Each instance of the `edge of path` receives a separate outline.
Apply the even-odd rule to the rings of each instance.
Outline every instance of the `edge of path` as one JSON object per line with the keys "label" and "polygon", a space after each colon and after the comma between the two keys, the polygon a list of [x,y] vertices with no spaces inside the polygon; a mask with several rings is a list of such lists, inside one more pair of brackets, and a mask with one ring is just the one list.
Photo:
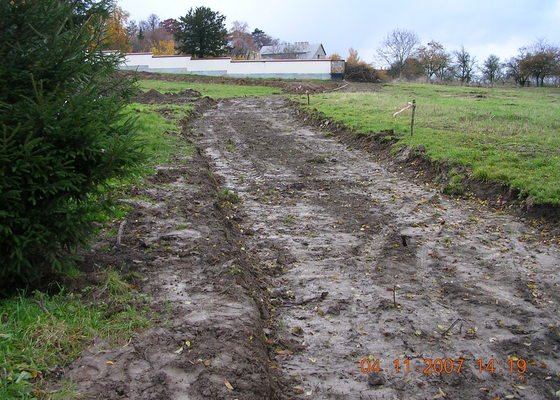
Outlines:
{"label": "edge of path", "polygon": [[462,182],[465,192],[461,195],[445,194],[452,197],[478,199],[486,204],[499,211],[505,211],[518,216],[542,227],[543,226],[555,236],[560,236],[560,207],[548,204],[536,205],[519,197],[521,191],[508,185],[490,181],[483,181],[472,176],[467,167],[455,165],[449,162],[433,160],[426,155],[423,149],[415,149],[408,146],[404,146],[395,152],[393,146],[397,141],[392,130],[365,134],[359,134],[349,127],[328,117],[323,113],[316,110],[309,110],[302,107],[299,103],[289,100],[290,105],[297,118],[305,124],[321,128],[334,136],[341,142],[355,149],[364,150],[373,155],[377,161],[382,161],[386,166],[403,174],[414,181],[437,186],[441,191],[450,181],[452,170],[458,171],[466,177]]}

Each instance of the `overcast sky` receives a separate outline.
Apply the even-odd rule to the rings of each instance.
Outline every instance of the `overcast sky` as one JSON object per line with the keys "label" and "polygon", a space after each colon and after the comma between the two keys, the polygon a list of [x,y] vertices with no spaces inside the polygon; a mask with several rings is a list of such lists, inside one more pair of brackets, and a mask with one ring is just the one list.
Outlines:
{"label": "overcast sky", "polygon": [[229,29],[233,21],[247,21],[251,30],[258,27],[270,35],[286,42],[305,41],[323,44],[328,55],[337,52],[345,58],[350,47],[357,49],[361,57],[379,67],[381,63],[377,58],[376,51],[384,37],[396,27],[416,31],[423,43],[433,40],[440,41],[449,52],[463,45],[481,61],[492,53],[502,58],[508,58],[516,54],[519,47],[529,44],[541,37],[560,46],[560,0],[406,0],[398,1],[336,0],[286,0],[271,2],[260,0],[208,0],[204,1],[150,0],[119,0],[118,4],[131,14],[131,19],[142,20],[153,12],[162,19],[183,17],[190,8],[203,5],[226,16],[226,24]]}

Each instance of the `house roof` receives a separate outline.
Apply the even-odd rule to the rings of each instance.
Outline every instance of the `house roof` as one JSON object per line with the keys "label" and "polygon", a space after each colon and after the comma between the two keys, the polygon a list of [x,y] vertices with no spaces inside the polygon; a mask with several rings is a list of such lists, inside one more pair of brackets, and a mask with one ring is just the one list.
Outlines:
{"label": "house roof", "polygon": [[260,51],[260,55],[269,55],[292,54],[304,54],[311,58],[315,54],[321,49],[325,52],[323,47],[321,43],[312,44],[305,42],[297,42],[292,44],[285,44],[269,46],[263,46]]}

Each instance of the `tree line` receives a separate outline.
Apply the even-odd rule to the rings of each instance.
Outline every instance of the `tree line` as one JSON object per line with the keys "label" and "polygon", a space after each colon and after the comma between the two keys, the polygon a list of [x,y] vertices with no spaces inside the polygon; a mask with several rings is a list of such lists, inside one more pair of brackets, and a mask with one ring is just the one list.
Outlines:
{"label": "tree line", "polygon": [[254,58],[263,46],[276,45],[280,43],[279,39],[273,38],[259,28],[250,31],[247,22],[234,21],[229,31],[225,25],[225,16],[204,6],[192,8],[183,16],[177,19],[172,18],[161,20],[156,14],[152,14],[145,20],[139,21],[129,20],[130,14],[115,4],[112,11],[110,20],[107,22],[105,48],[109,50],[118,50],[124,52],[151,52],[157,55],[190,54],[199,58],[206,57],[229,56],[242,59]]}
{"label": "tree line", "polygon": [[[478,60],[464,46],[451,52],[435,39],[423,45],[416,33],[405,29],[395,29],[386,36],[377,51],[378,56],[389,65],[388,71],[389,77],[411,80],[470,83],[479,82],[493,85],[498,82],[510,82],[523,86],[531,86],[560,85],[560,48],[542,39],[520,49],[517,55],[504,60],[493,54],[482,60]],[[106,30],[105,48],[127,52],[151,52],[157,55],[188,54],[201,58],[206,57],[228,56],[240,59],[249,59],[258,57],[259,50],[264,46],[279,45],[281,40],[270,36],[258,27],[251,31],[246,22],[234,21],[229,31],[225,25],[225,16],[204,6],[192,8],[182,18],[161,20],[155,13],[139,23],[129,19],[129,13],[114,5]],[[376,81],[382,74],[357,56],[355,50],[351,49],[347,61],[346,76],[357,80]],[[335,53],[331,58],[342,58]]]}
{"label": "tree line", "polygon": [[433,40],[423,45],[415,32],[402,29],[395,29],[385,37],[377,51],[379,57],[389,65],[389,73],[391,77],[412,80],[423,78],[429,81],[439,81],[446,82],[457,81],[464,85],[476,81],[492,85],[498,82],[511,82],[522,86],[535,85],[533,86],[560,85],[560,48],[541,39],[519,49],[518,54],[508,59],[502,60],[494,54],[490,55],[484,60],[479,61],[463,47],[450,53],[439,41]]}

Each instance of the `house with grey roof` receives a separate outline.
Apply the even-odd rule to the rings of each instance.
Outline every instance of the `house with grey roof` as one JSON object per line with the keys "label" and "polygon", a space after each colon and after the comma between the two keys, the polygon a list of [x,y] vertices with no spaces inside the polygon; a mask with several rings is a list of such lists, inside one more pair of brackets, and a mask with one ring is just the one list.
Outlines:
{"label": "house with grey roof", "polygon": [[319,59],[326,59],[326,53],[322,44],[311,44],[308,42],[296,42],[294,43],[288,43],[269,46],[263,46],[260,51],[261,59],[300,59],[304,60]]}

